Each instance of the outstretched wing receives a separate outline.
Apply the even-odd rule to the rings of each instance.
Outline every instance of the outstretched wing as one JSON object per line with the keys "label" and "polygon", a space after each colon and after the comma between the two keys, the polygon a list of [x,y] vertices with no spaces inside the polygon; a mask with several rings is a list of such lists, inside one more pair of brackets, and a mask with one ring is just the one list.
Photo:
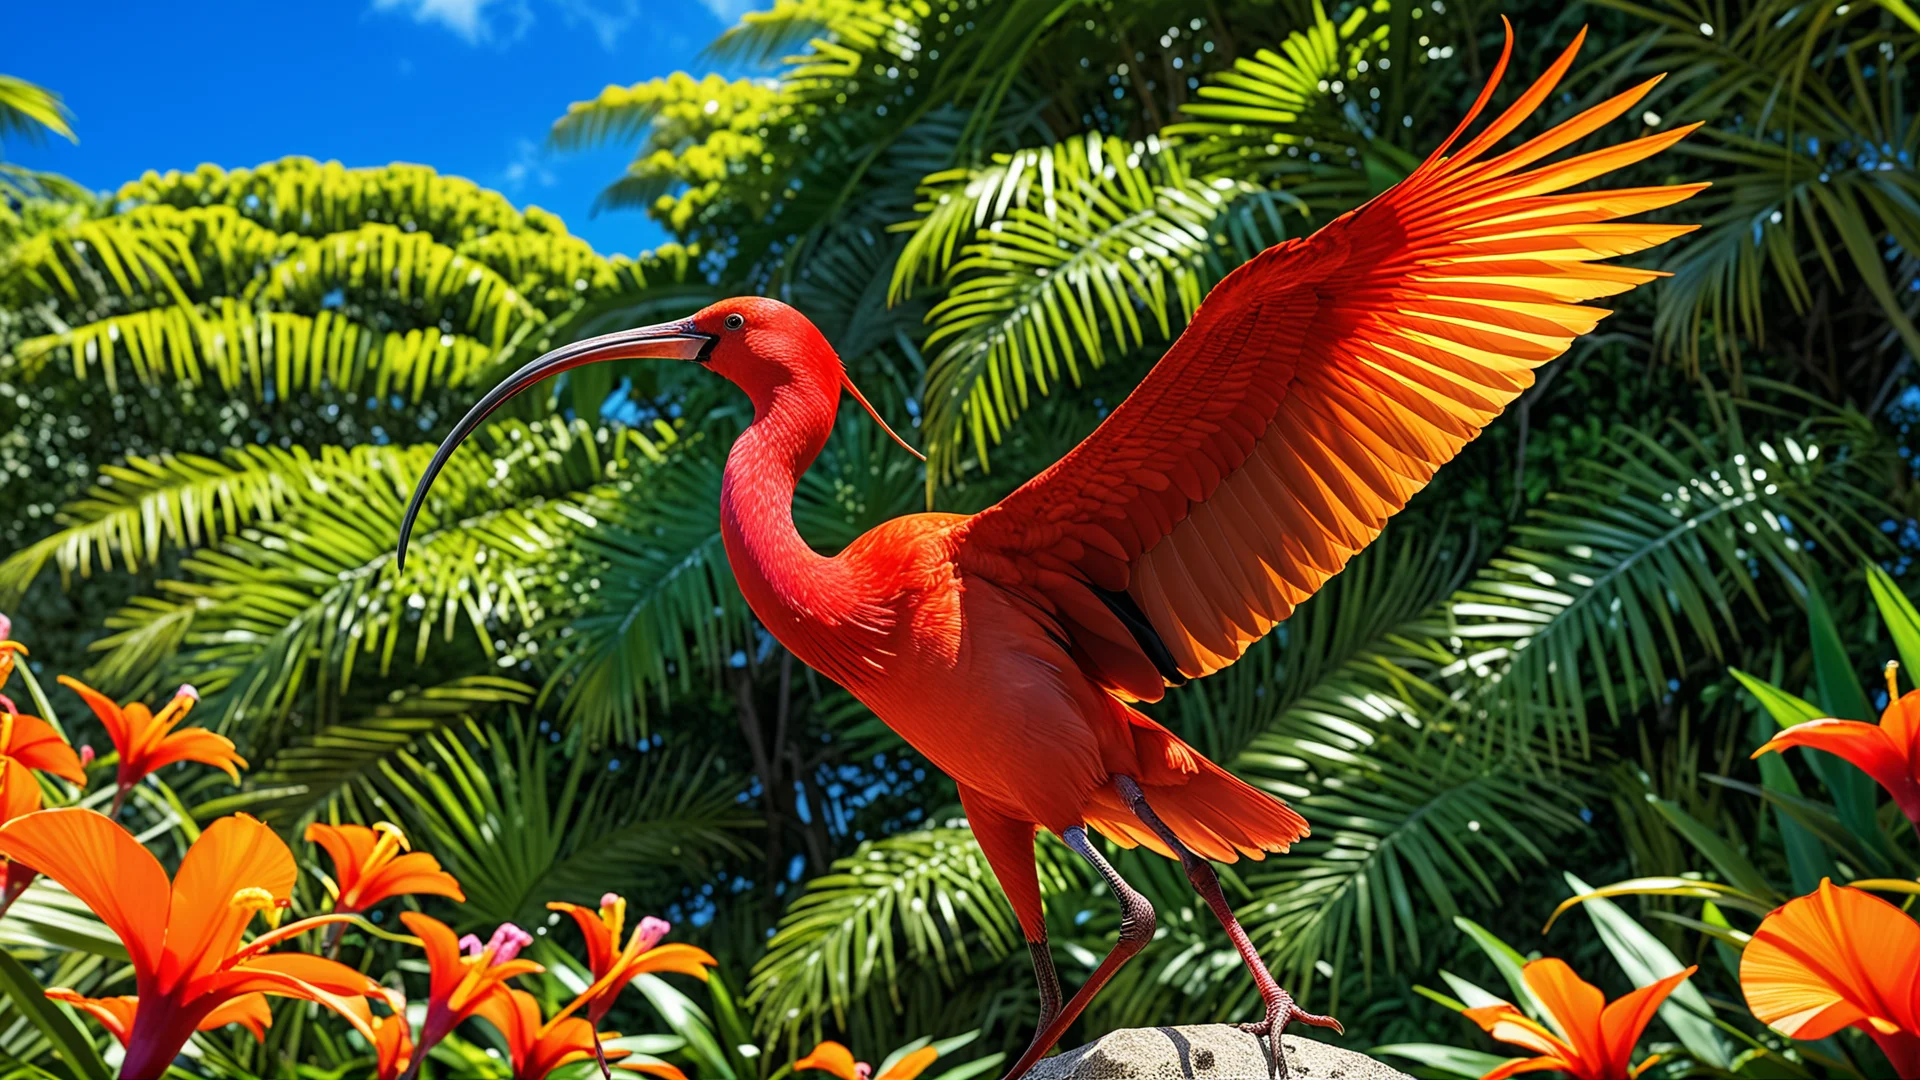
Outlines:
{"label": "outstretched wing", "polygon": [[1087,671],[1121,694],[1154,701],[1167,685],[1227,667],[1379,534],[1386,520],[1533,381],[1533,369],[1561,354],[1608,313],[1583,302],[1626,291],[1661,274],[1597,262],[1651,248],[1693,227],[1614,222],[1688,198],[1706,184],[1561,193],[1667,148],[1693,129],[1688,126],[1533,168],[1629,110],[1658,80],[1646,82],[1501,155],[1490,152],[1550,94],[1574,59],[1584,32],[1510,108],[1451,155],[1447,153],[1485,107],[1513,47],[1510,28],[1506,53],[1460,128],[1404,182],[1307,238],[1276,245],[1236,270],[1211,292],[1184,333],[1124,403],[1063,460],[959,528],[956,557],[963,570],[1018,591],[1057,620]]}

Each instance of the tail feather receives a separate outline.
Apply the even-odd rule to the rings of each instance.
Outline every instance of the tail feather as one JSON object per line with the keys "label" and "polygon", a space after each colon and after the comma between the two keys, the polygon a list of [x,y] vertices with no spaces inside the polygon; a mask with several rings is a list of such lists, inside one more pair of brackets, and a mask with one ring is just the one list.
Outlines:
{"label": "tail feather", "polygon": [[[1278,798],[1256,789],[1198,753],[1159,724],[1128,709],[1141,775],[1136,776],[1148,803],[1181,841],[1201,856],[1216,862],[1233,863],[1241,856],[1260,861],[1267,852],[1283,852],[1309,832],[1306,821]],[[1173,854],[1131,811],[1110,784],[1096,792],[1086,811],[1087,823],[1122,847],[1144,846],[1169,858]]]}

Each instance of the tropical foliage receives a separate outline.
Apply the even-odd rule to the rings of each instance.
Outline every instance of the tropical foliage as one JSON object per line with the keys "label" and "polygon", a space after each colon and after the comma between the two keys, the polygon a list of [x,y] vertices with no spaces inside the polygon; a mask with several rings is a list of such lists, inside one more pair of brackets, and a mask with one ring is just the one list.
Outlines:
{"label": "tropical foliage", "polygon": [[[641,363],[582,369],[490,420],[435,486],[404,570],[392,556],[403,504],[436,439],[501,372],[551,345],[745,291],[782,296],[819,324],[880,408],[930,454],[924,469],[851,413],[800,488],[797,521],[824,551],[903,511],[980,508],[1071,448],[1146,371],[1215,281],[1264,246],[1308,232],[1402,178],[1448,132],[1499,50],[1500,11],[1456,2],[779,0],[724,33],[711,55],[743,77],[677,75],[602,91],[558,116],[553,147],[632,146],[601,207],[653,216],[673,241],[637,260],[600,257],[552,216],[414,165],[358,170],[303,160],[140,177],[104,199],[37,177],[0,194],[0,599],[35,656],[94,657],[81,678],[117,705],[198,687],[190,718],[250,764],[238,786],[204,766],[163,767],[130,784],[121,820],[173,862],[209,823],[249,813],[284,835],[394,822],[460,884],[465,900],[407,899],[461,933],[594,911],[604,891],[642,898],[720,962],[705,991],[642,979],[603,1022],[683,1040],[632,1045],[712,1076],[769,1077],[829,1037],[895,1066],[930,1047],[956,1076],[1024,1043],[1033,1003],[1025,949],[948,784],[858,704],[785,653],[746,611],[720,550],[716,489],[746,404],[701,374]],[[1157,718],[1307,816],[1315,832],[1286,857],[1232,867],[1226,884],[1263,952],[1298,996],[1346,1021],[1352,1045],[1428,1046],[1426,1066],[1479,1075],[1494,1043],[1420,994],[1438,978],[1462,1009],[1498,1004],[1463,988],[1505,975],[1521,1018],[1543,1021],[1522,971],[1540,913],[1510,898],[1589,892],[1568,879],[1724,881],[1761,907],[1688,893],[1582,904],[1601,932],[1547,942],[1611,1000],[1697,962],[1645,1032],[1667,1067],[1842,1069],[1861,1047],[1791,1044],[1740,1016],[1738,1039],[1707,1018],[1738,1004],[1731,923],[1818,888],[1913,876],[1914,842],[1838,764],[1759,760],[1750,682],[1791,688],[1835,716],[1871,720],[1862,686],[1890,639],[1869,608],[1915,591],[1912,446],[1920,252],[1913,85],[1920,21],[1900,0],[1833,6],[1598,2],[1509,8],[1526,59],[1591,25],[1585,57],[1543,119],[1562,120],[1646,77],[1669,72],[1633,126],[1707,125],[1637,182],[1714,182],[1682,211],[1705,228],[1657,253],[1671,280],[1638,292],[1438,478],[1381,540],[1234,668],[1170,695]],[[1160,938],[1096,1002],[1083,1027],[1242,1018],[1256,1004],[1233,952],[1170,862],[1111,853],[1162,912]],[[69,895],[40,885],[0,921],[0,935],[45,982],[102,986],[125,962]],[[1049,839],[1038,848],[1055,952],[1070,983],[1106,952],[1118,919],[1099,882]],[[288,1053],[326,1071],[365,1049],[297,1006],[266,1041],[197,1035],[192,1070],[241,1077]],[[605,972],[561,957],[538,932],[534,1027],[502,1005],[496,1051],[532,1061],[541,1019]],[[340,939],[382,978],[406,953],[371,916]],[[19,1026],[0,1052],[47,1069],[52,1045]],[[70,697],[56,702],[76,742],[103,741]],[[25,991],[9,999],[29,1018],[51,1009]],[[304,879],[296,910],[325,906]]]}
{"label": "tropical foliage", "polygon": [[[1900,661],[1887,661],[1880,722],[1846,719],[1870,708],[1825,602],[1813,592],[1807,610],[1814,655],[1811,702],[1767,680],[1735,669],[1752,716],[1760,783],[1705,773],[1702,787],[1734,796],[1721,805],[1695,809],[1648,792],[1642,834],[1664,857],[1635,877],[1594,888],[1567,873],[1570,896],[1545,920],[1548,934],[1564,913],[1581,908],[1642,1002],[1605,1006],[1639,1018],[1637,1025],[1580,1012],[1599,1009],[1598,994],[1553,959],[1522,963],[1522,954],[1468,919],[1458,924],[1492,961],[1515,994],[1512,1003],[1442,968],[1446,990],[1420,988],[1420,992],[1503,1041],[1526,1047],[1583,1080],[1625,1080],[1654,1062],[1626,1067],[1655,1008],[1678,1044],[1657,1044],[1657,1055],[1754,1076],[1911,1074],[1920,1064],[1920,969],[1912,962],[1920,928],[1908,909],[1920,891],[1920,736],[1920,691],[1899,692]],[[1920,613],[1884,570],[1871,565],[1864,572],[1886,645],[1908,663],[1920,659]],[[1444,1045],[1404,1044],[1379,1048],[1447,1075],[1510,1076],[1528,1062]],[[1613,902],[1629,895],[1649,901],[1638,921]],[[1880,805],[1875,783],[1892,799]]]}

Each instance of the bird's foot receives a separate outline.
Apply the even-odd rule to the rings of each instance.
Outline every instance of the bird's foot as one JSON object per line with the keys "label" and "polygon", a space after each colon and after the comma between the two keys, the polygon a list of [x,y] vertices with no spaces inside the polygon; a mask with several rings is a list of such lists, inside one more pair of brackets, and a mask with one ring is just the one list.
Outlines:
{"label": "bird's foot", "polygon": [[1299,1008],[1290,995],[1276,984],[1261,987],[1267,1015],[1262,1021],[1238,1024],[1239,1029],[1268,1040],[1271,1052],[1269,1059],[1269,1080],[1287,1077],[1288,1073],[1281,1038],[1283,1032],[1288,1023],[1298,1022],[1344,1034],[1342,1025],[1330,1016],[1309,1013]]}

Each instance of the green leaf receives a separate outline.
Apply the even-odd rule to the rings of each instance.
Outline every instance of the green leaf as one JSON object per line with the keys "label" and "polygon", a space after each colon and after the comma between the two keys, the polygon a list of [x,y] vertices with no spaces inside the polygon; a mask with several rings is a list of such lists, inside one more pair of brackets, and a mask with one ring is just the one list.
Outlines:
{"label": "green leaf", "polygon": [[[1873,723],[1875,716],[1822,595],[1811,587],[1806,594],[1808,617],[1818,697],[1830,716]],[[1878,789],[1872,778],[1838,756],[1823,751],[1808,751],[1815,769],[1833,799],[1839,818],[1866,848],[1881,856],[1883,867],[1891,852],[1875,818]]]}
{"label": "green leaf", "polygon": [[1621,896],[1673,896],[1712,900],[1744,909],[1756,915],[1765,915],[1777,905],[1741,892],[1733,886],[1693,878],[1667,876],[1631,879],[1615,883],[1569,898],[1558,905],[1549,920],[1546,929],[1550,929],[1559,916],[1570,908],[1599,899]]}
{"label": "green leaf", "polygon": [[1461,1009],[1492,1006],[1507,1003],[1501,997],[1442,968],[1438,973],[1442,979],[1454,993]]}
{"label": "green leaf", "polygon": [[110,1071],[96,1048],[67,1009],[46,998],[43,989],[24,966],[9,953],[0,950],[0,988],[13,1003],[54,1045],[56,1054],[77,1076],[90,1080],[111,1080]]}
{"label": "green leaf", "polygon": [[739,1080],[732,1059],[738,1056],[723,1049],[713,1030],[712,1021],[690,998],[660,976],[645,973],[633,979],[632,986],[644,996],[671,1030],[686,1041],[686,1051],[701,1065],[701,1076],[711,1076],[719,1080]]}
{"label": "green leaf", "polygon": [[1646,798],[1670,825],[1712,863],[1728,883],[1747,895],[1765,902],[1768,909],[1785,900],[1770,884],[1758,868],[1724,838],[1674,803],[1650,794]]}
{"label": "green leaf", "polygon": [[1526,961],[1523,956],[1492,933],[1471,920],[1457,916],[1453,921],[1492,961],[1508,984],[1515,1002],[1532,1018],[1539,1019],[1547,1015],[1547,1010],[1524,979],[1523,971]]}
{"label": "green leaf", "polygon": [[[1837,872],[1830,855],[1813,833],[1781,806],[1776,805],[1776,819],[1788,861],[1795,895],[1805,895],[1815,890],[1822,878],[1834,876]],[[1782,729],[1823,716],[1822,709],[1756,677],[1734,668],[1729,672],[1760,704],[1765,712]],[[1800,787],[1780,754],[1769,753],[1757,758],[1764,789],[1800,798]]]}
{"label": "green leaf", "polygon": [[1726,975],[1737,983],[1739,977],[1740,961],[1743,946],[1737,946],[1728,937],[1736,932],[1724,914],[1712,901],[1702,904],[1702,921],[1720,932],[1713,935],[1715,952]]}
{"label": "green leaf", "polygon": [[10,948],[49,949],[83,952],[123,963],[127,958],[126,949],[115,933],[102,922],[78,898],[41,877],[8,910],[4,919],[0,919],[0,944]]}
{"label": "green leaf", "polygon": [[1730,668],[1729,673],[1747,690],[1782,729],[1827,715],[1819,707],[1737,668]]}
{"label": "green leaf", "polygon": [[1865,575],[1870,592],[1895,644],[1902,666],[1906,669],[1909,680],[1920,679],[1920,612],[1900,589],[1889,574],[1877,564],[1868,563],[1865,568]]}
{"label": "green leaf", "polygon": [[1366,1052],[1372,1056],[1388,1055],[1405,1058],[1452,1075],[1475,1080],[1510,1060],[1493,1054],[1436,1044],[1387,1044],[1372,1047]]}
{"label": "green leaf", "polygon": [[45,128],[77,144],[77,139],[68,122],[70,115],[59,94],[13,76],[0,75],[0,136],[17,134],[36,141]]}

